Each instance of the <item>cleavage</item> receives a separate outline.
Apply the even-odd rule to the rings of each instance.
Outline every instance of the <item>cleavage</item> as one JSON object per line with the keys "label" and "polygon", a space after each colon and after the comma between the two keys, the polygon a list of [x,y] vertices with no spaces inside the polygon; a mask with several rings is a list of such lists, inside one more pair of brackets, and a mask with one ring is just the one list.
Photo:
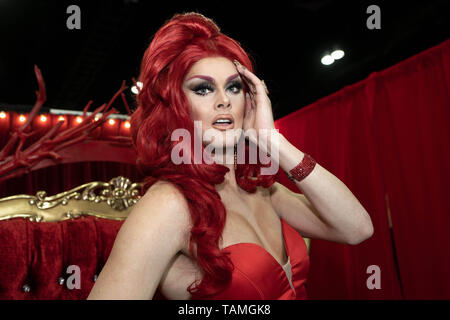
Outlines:
{"label": "cleavage", "polygon": [[[232,241],[226,241],[227,243],[222,250],[228,247],[237,246],[241,244],[249,244],[258,246],[262,250],[272,257],[272,259],[284,269],[284,268],[289,260],[289,258],[285,244],[282,221],[280,219],[280,231],[281,235],[276,235],[281,237],[281,261],[277,259],[273,253],[272,255],[272,250],[267,250],[262,243],[255,227],[254,229],[251,224],[246,218],[239,214],[234,213],[232,210],[227,213],[227,222],[224,229],[223,234],[225,234],[228,239],[232,238]],[[242,236],[243,233],[250,234],[244,237]],[[260,233],[264,234],[264,229]],[[228,217],[232,217],[231,219]]]}

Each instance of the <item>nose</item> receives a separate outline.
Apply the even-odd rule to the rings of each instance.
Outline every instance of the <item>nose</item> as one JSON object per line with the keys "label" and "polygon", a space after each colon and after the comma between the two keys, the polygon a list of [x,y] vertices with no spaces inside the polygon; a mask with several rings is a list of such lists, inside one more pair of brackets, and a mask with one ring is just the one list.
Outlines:
{"label": "nose", "polygon": [[218,100],[216,104],[216,108],[229,108],[231,105],[230,99],[227,95],[223,90],[219,90],[218,93]]}

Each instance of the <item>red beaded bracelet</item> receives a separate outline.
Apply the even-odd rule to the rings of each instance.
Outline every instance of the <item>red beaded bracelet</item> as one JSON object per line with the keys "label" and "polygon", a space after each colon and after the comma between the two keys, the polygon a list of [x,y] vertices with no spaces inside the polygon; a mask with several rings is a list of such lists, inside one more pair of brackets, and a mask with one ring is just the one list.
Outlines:
{"label": "red beaded bracelet", "polygon": [[316,164],[316,161],[309,155],[305,153],[304,152],[304,156],[301,162],[287,173],[288,176],[291,181],[300,181],[302,180],[311,173],[314,168]]}

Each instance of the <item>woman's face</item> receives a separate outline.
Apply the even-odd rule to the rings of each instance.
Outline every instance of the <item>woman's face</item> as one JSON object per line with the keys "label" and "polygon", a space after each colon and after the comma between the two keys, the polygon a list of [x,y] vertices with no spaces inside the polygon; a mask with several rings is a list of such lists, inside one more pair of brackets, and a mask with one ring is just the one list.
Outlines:
{"label": "woman's face", "polygon": [[[226,58],[222,57],[208,57],[197,61],[191,68],[184,79],[183,86],[183,90],[188,100],[191,119],[194,121],[201,121],[202,125],[202,136],[207,130],[214,135],[221,135],[223,139],[222,143],[218,140],[210,144],[216,147],[232,147],[237,143],[237,139],[230,133],[237,129],[242,129],[245,106],[245,97],[243,89],[243,82],[234,64]],[[218,118],[230,119],[230,122],[217,121]],[[208,144],[212,140],[206,139],[203,144]],[[229,134],[226,133],[228,129]]]}

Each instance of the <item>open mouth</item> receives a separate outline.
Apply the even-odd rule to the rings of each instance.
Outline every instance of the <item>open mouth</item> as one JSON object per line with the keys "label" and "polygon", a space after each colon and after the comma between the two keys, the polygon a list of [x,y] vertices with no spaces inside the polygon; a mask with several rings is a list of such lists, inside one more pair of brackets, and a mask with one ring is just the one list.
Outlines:
{"label": "open mouth", "polygon": [[233,117],[228,116],[226,117],[219,117],[213,122],[212,127],[213,127],[219,130],[225,130],[234,128],[234,122],[232,118]]}

